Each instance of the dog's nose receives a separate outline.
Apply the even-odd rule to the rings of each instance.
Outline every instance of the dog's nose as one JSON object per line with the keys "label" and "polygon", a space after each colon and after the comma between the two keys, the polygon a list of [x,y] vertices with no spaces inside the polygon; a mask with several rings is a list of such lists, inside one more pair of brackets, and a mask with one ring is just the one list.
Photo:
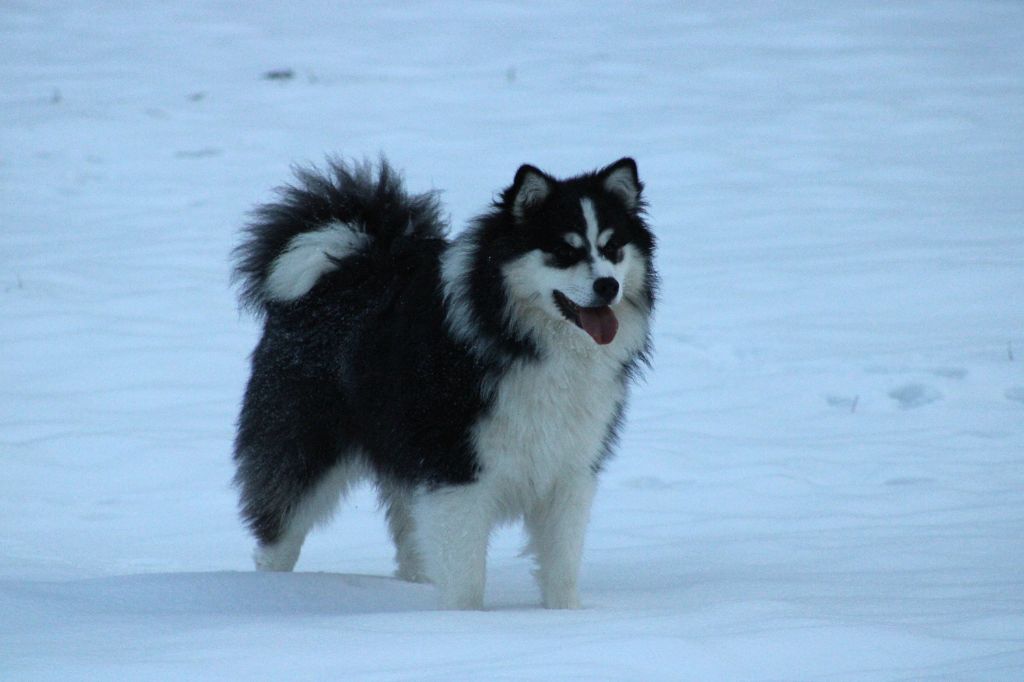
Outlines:
{"label": "dog's nose", "polygon": [[598,296],[607,303],[609,303],[614,300],[619,291],[619,284],[615,278],[611,277],[602,277],[595,280],[593,284],[593,289]]}

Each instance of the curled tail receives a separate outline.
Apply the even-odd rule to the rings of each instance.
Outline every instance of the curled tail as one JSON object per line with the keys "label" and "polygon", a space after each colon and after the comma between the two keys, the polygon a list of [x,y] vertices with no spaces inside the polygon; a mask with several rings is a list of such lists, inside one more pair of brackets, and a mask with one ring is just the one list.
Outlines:
{"label": "curled tail", "polygon": [[279,200],[257,207],[246,230],[246,238],[235,251],[234,280],[240,283],[242,305],[260,315],[274,302],[286,303],[304,297],[323,275],[341,266],[344,259],[361,254],[388,254],[419,239],[443,239],[445,230],[435,193],[408,196],[399,175],[382,159],[377,166],[366,162],[350,165],[333,158],[324,172],[313,169],[296,169],[297,183],[278,189]]}

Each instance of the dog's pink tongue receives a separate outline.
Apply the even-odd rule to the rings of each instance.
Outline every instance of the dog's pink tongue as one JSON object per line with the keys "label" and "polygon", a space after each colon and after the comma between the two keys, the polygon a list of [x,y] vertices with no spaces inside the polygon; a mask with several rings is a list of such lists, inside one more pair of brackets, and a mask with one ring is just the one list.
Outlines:
{"label": "dog's pink tongue", "polygon": [[613,340],[617,332],[618,325],[617,318],[609,306],[586,308],[582,306],[579,310],[579,317],[582,328],[600,345],[608,344]]}

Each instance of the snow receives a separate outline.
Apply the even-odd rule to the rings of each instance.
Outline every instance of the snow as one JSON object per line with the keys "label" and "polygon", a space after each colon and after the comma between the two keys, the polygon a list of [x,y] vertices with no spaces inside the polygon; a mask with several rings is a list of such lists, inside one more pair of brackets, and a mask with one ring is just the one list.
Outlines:
{"label": "snow", "polygon": [[[0,15],[0,673],[3,680],[240,679],[789,680],[1024,680],[1024,279],[1024,7],[1015,2],[928,1],[844,3],[332,3],[4,2]],[[634,396],[621,447],[599,490],[584,561],[581,612],[540,610],[517,528],[493,538],[486,612],[438,613],[432,588],[392,580],[391,550],[371,490],[359,489],[330,526],[311,537],[294,575],[253,574],[248,539],[236,517],[230,454],[233,424],[258,326],[237,312],[227,260],[249,208],[287,178],[291,162],[320,162],[327,153],[373,157],[382,151],[404,170],[411,189],[441,188],[455,227],[482,209],[524,161],[564,175],[634,156],[647,187],[664,283],[656,326],[656,366]]]}

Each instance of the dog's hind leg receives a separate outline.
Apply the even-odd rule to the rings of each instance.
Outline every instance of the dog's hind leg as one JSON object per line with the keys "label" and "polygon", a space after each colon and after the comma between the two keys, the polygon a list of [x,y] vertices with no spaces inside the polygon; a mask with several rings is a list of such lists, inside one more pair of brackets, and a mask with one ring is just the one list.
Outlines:
{"label": "dog's hind leg", "polygon": [[412,509],[415,522],[414,533],[427,578],[436,585],[440,593],[441,607],[449,609],[483,609],[487,547],[495,515],[489,503],[493,496],[484,494],[479,483],[464,485],[450,486],[420,493],[414,498]]}
{"label": "dog's hind leg", "polygon": [[585,532],[596,487],[596,476],[588,471],[577,476],[559,481],[551,492],[526,513],[525,523],[530,539],[528,550],[533,553],[537,561],[536,577],[540,586],[544,606],[548,608],[580,608],[577,585],[582,555]]}
{"label": "dog's hind leg", "polygon": [[381,505],[385,508],[389,531],[396,550],[395,556],[397,565],[395,577],[412,582],[429,582],[423,567],[422,558],[417,546],[414,531],[415,522],[412,515],[410,491],[402,487],[381,485],[379,494]]}
{"label": "dog's hind leg", "polygon": [[365,470],[361,463],[349,460],[334,465],[314,483],[300,487],[298,481],[291,480],[282,472],[273,477],[276,481],[264,490],[262,497],[256,494],[250,481],[243,481],[243,513],[258,540],[253,555],[256,569],[262,571],[291,571],[296,563],[306,536],[315,525],[329,520],[341,498],[351,486],[363,477]]}

